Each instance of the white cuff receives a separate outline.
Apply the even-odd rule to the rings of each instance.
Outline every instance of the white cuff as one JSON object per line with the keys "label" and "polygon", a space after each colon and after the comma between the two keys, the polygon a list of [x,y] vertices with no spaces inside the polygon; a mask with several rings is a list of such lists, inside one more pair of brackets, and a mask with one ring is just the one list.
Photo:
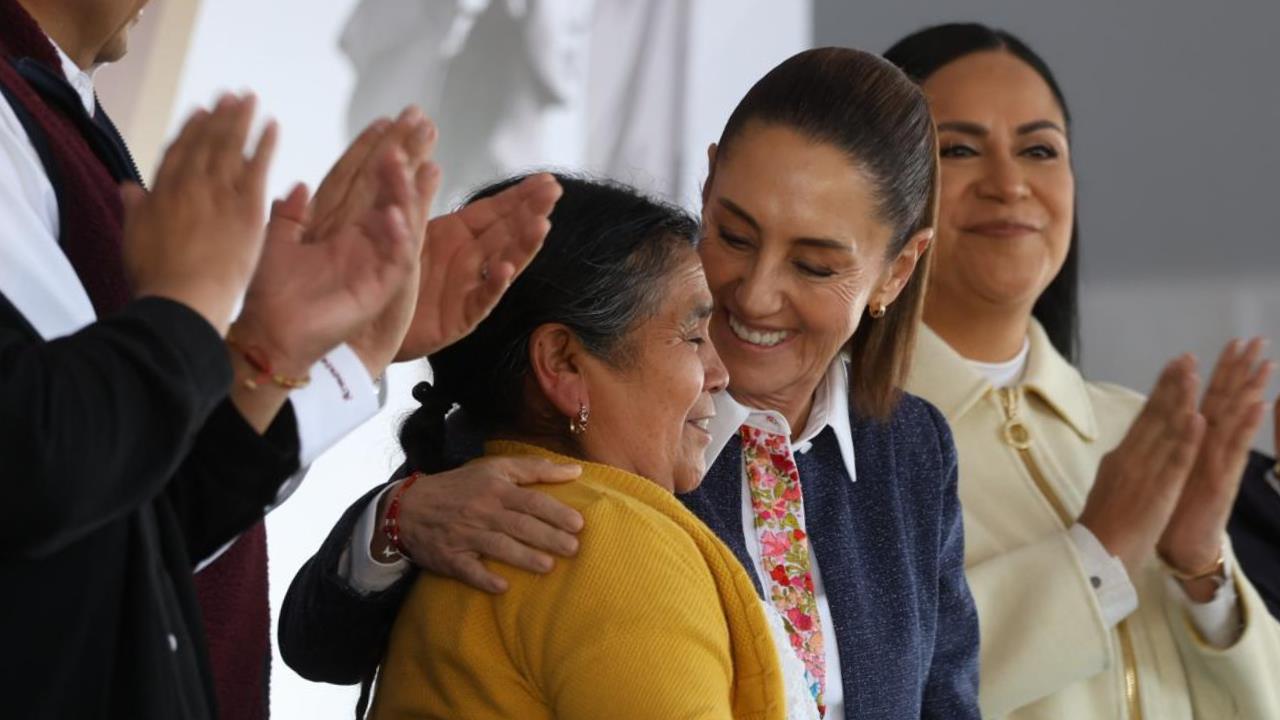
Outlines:
{"label": "white cuff", "polygon": [[382,498],[388,492],[400,486],[396,483],[389,486],[373,498],[361,515],[352,533],[351,539],[339,558],[337,572],[358,593],[367,595],[386,590],[410,570],[409,562],[402,556],[390,563],[385,563],[373,558],[370,549],[375,532],[378,528],[377,509]]}
{"label": "white cuff", "polygon": [[375,383],[358,357],[347,345],[343,344],[334,349],[311,368],[309,386],[290,393],[298,429],[300,449],[300,470],[280,487],[274,505],[282,503],[297,488],[310,465],[323,453],[356,428],[375,415],[385,402],[385,395]]}
{"label": "white cuff", "polygon": [[1195,601],[1187,595],[1180,582],[1170,576],[1165,577],[1169,592],[1177,598],[1201,637],[1214,648],[1223,649],[1231,646],[1238,640],[1243,630],[1236,589],[1234,584],[1232,559],[1229,554],[1224,557],[1224,581],[1210,600],[1202,603]]}
{"label": "white cuff", "polygon": [[1087,527],[1076,522],[1068,532],[1099,602],[1104,620],[1112,628],[1137,609],[1139,604],[1138,594],[1122,562],[1116,557],[1110,554],[1105,547]]}

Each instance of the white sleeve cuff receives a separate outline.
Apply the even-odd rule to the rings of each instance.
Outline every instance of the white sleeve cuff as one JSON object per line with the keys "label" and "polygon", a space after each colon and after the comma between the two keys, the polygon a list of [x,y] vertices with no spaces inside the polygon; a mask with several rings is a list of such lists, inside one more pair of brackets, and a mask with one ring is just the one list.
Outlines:
{"label": "white sleeve cuff", "polygon": [[343,344],[334,349],[311,368],[311,382],[304,388],[292,391],[289,397],[294,409],[299,434],[300,456],[300,469],[281,486],[272,507],[279,505],[297,489],[311,464],[322,454],[345,436],[376,414],[386,401],[385,391],[375,383],[358,357],[347,345]]}
{"label": "white sleeve cuff", "polygon": [[1171,576],[1165,577],[1169,592],[1177,598],[1194,626],[1206,643],[1218,649],[1223,649],[1231,646],[1238,640],[1243,630],[1236,589],[1233,578],[1233,566],[1230,554],[1224,557],[1224,580],[1210,600],[1203,603],[1197,602],[1187,595],[1180,582]]}
{"label": "white sleeve cuff", "polygon": [[1110,553],[1087,527],[1076,522],[1068,532],[1099,602],[1104,620],[1112,628],[1138,608],[1139,601],[1137,592],[1122,562]]}
{"label": "white sleeve cuff", "polygon": [[362,514],[353,530],[351,539],[339,559],[337,571],[339,576],[345,579],[352,588],[362,594],[366,595],[386,590],[410,570],[409,562],[401,556],[391,563],[385,563],[373,558],[370,549],[374,535],[378,528],[377,508],[383,496],[388,492],[399,487],[398,483],[389,486],[372,499]]}

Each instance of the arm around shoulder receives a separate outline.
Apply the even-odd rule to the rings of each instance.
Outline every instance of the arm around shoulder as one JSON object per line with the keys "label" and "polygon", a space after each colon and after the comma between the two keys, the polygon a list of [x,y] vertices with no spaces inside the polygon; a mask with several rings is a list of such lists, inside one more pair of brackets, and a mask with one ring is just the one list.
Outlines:
{"label": "arm around shoulder", "polygon": [[380,661],[399,609],[412,585],[416,573],[411,571],[384,591],[367,594],[359,593],[339,570],[340,560],[351,544],[352,535],[362,515],[386,486],[379,486],[364,495],[345,512],[317,552],[302,567],[291,583],[281,609],[278,633],[282,657],[289,666],[309,680],[339,684],[355,684],[372,675]]}

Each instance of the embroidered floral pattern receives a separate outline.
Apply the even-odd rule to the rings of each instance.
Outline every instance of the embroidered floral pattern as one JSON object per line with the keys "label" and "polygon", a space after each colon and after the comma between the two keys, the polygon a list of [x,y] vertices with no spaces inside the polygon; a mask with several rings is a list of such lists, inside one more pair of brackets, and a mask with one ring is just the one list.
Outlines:
{"label": "embroidered floral pattern", "polygon": [[781,616],[792,646],[806,668],[812,694],[820,712],[824,712],[825,660],[822,630],[814,590],[808,545],[806,539],[803,503],[799,476],[787,437],[744,425],[741,429],[743,444],[743,466],[747,474],[755,526],[762,549],[762,562],[768,577],[766,587],[770,600]]}

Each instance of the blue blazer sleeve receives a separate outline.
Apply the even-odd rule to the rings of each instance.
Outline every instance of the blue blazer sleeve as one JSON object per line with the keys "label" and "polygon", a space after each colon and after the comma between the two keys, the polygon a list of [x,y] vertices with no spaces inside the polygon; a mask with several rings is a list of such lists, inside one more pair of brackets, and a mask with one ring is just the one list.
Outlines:
{"label": "blue blazer sleeve", "polygon": [[957,453],[949,426],[939,411],[930,405],[929,410],[940,450],[942,486],[942,512],[939,539],[939,559],[937,585],[937,636],[922,703],[922,717],[943,719],[980,718],[978,702],[979,638],[978,615],[965,575],[963,521],[958,492],[958,474]]}
{"label": "blue blazer sleeve", "polygon": [[289,587],[281,610],[278,632],[280,650],[285,663],[308,680],[338,684],[357,684],[372,676],[380,661],[400,606],[413,583],[417,571],[411,571],[385,591],[366,595],[358,594],[338,572],[338,561],[347,546],[361,514],[386,484],[369,491],[345,511],[316,554],[303,565]]}

